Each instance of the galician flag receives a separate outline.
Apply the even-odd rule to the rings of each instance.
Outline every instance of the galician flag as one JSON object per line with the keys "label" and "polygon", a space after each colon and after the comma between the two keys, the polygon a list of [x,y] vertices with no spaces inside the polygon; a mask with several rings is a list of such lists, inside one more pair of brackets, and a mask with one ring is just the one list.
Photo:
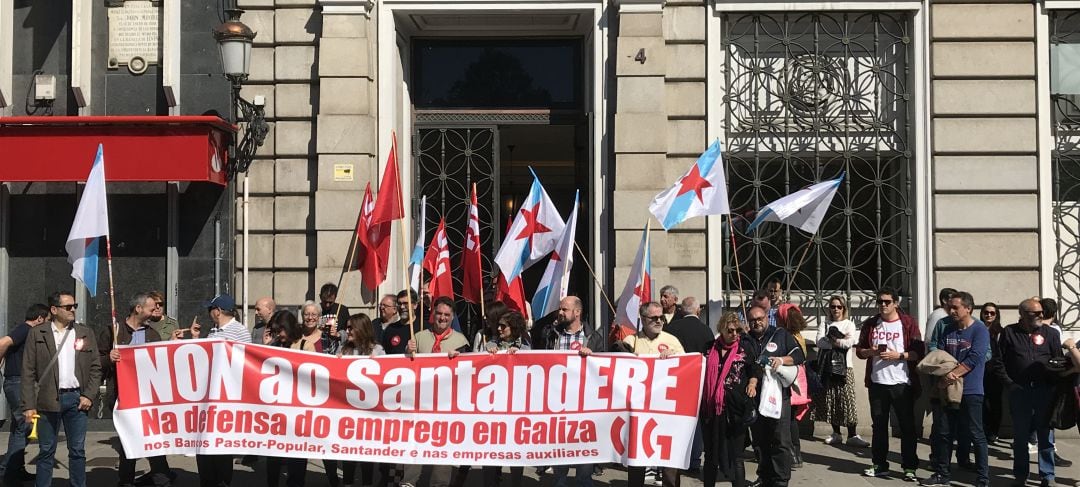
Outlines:
{"label": "galician flag", "polygon": [[500,269],[504,279],[508,283],[521,274],[521,272],[554,250],[565,226],[561,216],[534,173],[534,179],[531,188],[511,226],[505,239],[496,255],[495,260]]}
{"label": "galician flag", "polygon": [[679,179],[673,186],[656,196],[648,208],[667,231],[690,218],[700,216],[730,213],[728,195],[721,155],[722,149],[718,138],[706,150],[684,176]]}
{"label": "galician flag", "polygon": [[578,194],[575,194],[575,203],[556,248],[551,255],[543,276],[538,286],[531,305],[532,310],[535,316],[541,317],[558,309],[560,300],[567,296],[570,271],[573,264],[573,253],[579,204],[578,199]]}
{"label": "galician flag", "polygon": [[71,276],[84,284],[87,288],[91,296],[96,296],[98,276],[98,264],[100,237],[108,237],[109,231],[108,214],[106,196],[105,171],[102,145],[99,144],[94,162],[88,177],[65,247],[68,254],[68,260],[73,266]]}
{"label": "galician flag", "polygon": [[639,306],[643,303],[652,301],[651,284],[651,265],[649,231],[651,226],[647,224],[642,237],[639,249],[623,290],[618,300],[614,325],[626,325],[640,330]]}
{"label": "galician flag", "polygon": [[759,209],[757,216],[747,228],[747,234],[765,221],[772,221],[794,226],[810,234],[816,234],[819,227],[838,189],[844,178],[844,173],[835,179],[824,181],[802,189],[770,203]]}
{"label": "galician flag", "polygon": [[420,293],[421,274],[423,269],[422,264],[424,253],[424,245],[426,218],[426,194],[421,198],[420,209],[420,219],[419,231],[412,252],[409,263],[410,275],[410,288]]}

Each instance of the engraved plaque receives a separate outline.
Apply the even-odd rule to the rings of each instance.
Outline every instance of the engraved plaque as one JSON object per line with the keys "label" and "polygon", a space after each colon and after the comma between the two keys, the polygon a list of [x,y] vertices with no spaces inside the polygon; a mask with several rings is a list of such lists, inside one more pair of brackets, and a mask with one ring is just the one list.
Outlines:
{"label": "engraved plaque", "polygon": [[121,6],[108,8],[109,39],[109,68],[115,69],[121,66],[127,66],[135,74],[143,72],[149,64],[158,64],[160,57],[160,6],[150,1],[126,1]]}

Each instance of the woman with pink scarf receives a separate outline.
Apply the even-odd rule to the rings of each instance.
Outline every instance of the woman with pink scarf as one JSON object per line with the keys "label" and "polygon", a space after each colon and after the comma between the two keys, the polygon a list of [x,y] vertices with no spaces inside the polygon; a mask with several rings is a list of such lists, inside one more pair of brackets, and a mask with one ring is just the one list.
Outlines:
{"label": "woman with pink scarf", "polygon": [[710,487],[715,485],[718,466],[731,482],[733,487],[743,487],[745,483],[745,467],[741,455],[744,449],[747,430],[756,414],[757,387],[762,373],[755,356],[751,355],[753,348],[743,343],[741,335],[742,327],[735,313],[729,312],[724,314],[717,326],[720,335],[706,355],[706,377],[704,387],[704,397],[700,417],[704,447],[703,486]]}

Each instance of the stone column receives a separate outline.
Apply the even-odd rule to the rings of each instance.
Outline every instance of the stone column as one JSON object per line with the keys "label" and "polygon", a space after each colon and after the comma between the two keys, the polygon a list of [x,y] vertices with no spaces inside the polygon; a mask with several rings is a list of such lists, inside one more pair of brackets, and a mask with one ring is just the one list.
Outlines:
{"label": "stone column", "polygon": [[931,82],[933,166],[934,296],[942,286],[971,291],[977,303],[992,301],[1012,308],[1024,298],[1039,294],[1039,267],[1055,265],[1051,262],[1040,262],[1038,194],[1036,64],[1035,50],[1043,47],[1035,44],[1035,7],[1031,3],[937,4],[931,5]]}
{"label": "stone column", "polygon": [[663,36],[664,0],[620,0],[613,3],[618,8],[615,71],[616,89],[614,109],[614,168],[615,190],[613,197],[612,214],[615,248],[614,289],[621,289],[627,277],[640,241],[640,233],[649,218],[654,230],[652,237],[652,275],[655,285],[668,283],[666,236],[659,224],[647,209],[652,197],[663,188],[669,178],[665,169],[668,140],[665,83],[667,52]]}
{"label": "stone column", "polygon": [[[370,0],[318,0],[322,8],[323,27],[317,55],[317,79],[319,88],[316,143],[317,163],[314,222],[315,232],[315,286],[336,281],[345,261],[348,246],[353,233],[365,186],[370,180],[373,188],[378,186],[376,156],[378,152],[377,113],[375,74],[376,58],[375,42],[377,30],[371,14],[374,2]],[[356,306],[361,305],[359,273],[353,272],[346,277],[339,300],[347,305]],[[351,171],[351,178],[342,176],[345,170]]]}

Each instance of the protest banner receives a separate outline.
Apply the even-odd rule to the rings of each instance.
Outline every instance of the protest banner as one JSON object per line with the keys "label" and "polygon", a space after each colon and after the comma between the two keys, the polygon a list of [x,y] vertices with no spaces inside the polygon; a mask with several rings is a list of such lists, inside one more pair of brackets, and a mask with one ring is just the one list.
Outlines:
{"label": "protest banner", "polygon": [[525,351],[514,354],[464,354],[451,359],[444,354],[377,357],[344,357],[220,340],[189,340],[120,347],[121,361],[117,364],[118,398],[113,418],[128,458],[173,454],[242,454],[394,463],[526,466],[618,462],[625,465],[687,467],[701,396],[704,368],[701,354],[686,354],[663,359],[622,354],[595,354],[585,358],[571,352]]}

